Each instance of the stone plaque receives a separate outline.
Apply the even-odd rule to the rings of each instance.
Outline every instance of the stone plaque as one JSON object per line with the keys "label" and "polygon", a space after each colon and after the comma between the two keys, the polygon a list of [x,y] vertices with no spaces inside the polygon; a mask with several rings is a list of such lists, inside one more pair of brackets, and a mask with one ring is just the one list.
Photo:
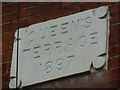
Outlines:
{"label": "stone plaque", "polygon": [[[94,69],[98,69],[106,65],[107,64],[108,52],[107,54],[108,39],[109,17],[108,7],[103,6],[105,7],[101,7],[94,9],[89,10],[71,15],[59,18],[36,24],[30,26],[25,28],[22,28],[18,31],[20,32],[19,39],[19,50],[18,71],[18,87],[22,87],[38,83],[43,82],[54,79],[71,75],[88,71],[90,71],[91,65],[92,65]],[[14,44],[12,60],[11,71],[10,78],[11,76],[10,85],[9,83],[10,88],[16,88],[16,63],[17,41],[15,40]],[[17,33],[16,31],[15,36],[17,39]]]}

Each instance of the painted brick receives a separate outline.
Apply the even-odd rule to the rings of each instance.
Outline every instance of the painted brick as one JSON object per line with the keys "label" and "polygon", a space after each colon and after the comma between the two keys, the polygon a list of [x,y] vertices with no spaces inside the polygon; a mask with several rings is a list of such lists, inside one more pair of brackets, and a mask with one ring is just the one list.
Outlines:
{"label": "painted brick", "polygon": [[49,3],[42,5],[37,6],[30,9],[30,15],[33,15],[47,12],[52,11],[59,8],[60,7],[60,3],[56,2],[52,2],[54,3]]}

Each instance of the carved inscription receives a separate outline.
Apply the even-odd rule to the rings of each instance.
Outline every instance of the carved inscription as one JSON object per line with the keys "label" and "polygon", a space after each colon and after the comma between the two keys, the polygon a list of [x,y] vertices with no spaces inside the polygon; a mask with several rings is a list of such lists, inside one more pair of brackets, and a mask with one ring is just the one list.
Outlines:
{"label": "carved inscription", "polygon": [[[21,81],[23,87],[29,85],[54,79],[87,71],[90,71],[91,67],[91,63],[95,70],[106,66],[107,64],[107,46],[108,30],[107,30],[109,25],[108,18],[109,20],[109,15],[101,19],[108,11],[107,12],[107,7],[106,7],[101,8],[106,10],[106,13],[104,13],[97,14],[96,9],[92,9],[87,11],[56,19],[32,25],[26,28],[24,28],[20,29],[20,38],[19,45],[19,73],[18,80]],[[16,76],[15,71],[14,64],[16,63],[16,50],[17,44],[15,41],[14,45],[12,63],[11,73],[11,77]],[[10,87],[15,87],[14,83],[12,82],[16,81],[12,79],[10,83]],[[19,87],[19,82],[18,85]]]}

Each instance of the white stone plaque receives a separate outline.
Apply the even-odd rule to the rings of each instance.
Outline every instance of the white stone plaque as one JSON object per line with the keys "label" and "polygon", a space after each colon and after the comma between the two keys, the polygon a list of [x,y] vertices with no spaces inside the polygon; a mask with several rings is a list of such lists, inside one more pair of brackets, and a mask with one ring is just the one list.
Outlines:
{"label": "white stone plaque", "polygon": [[[38,83],[43,82],[54,79],[71,75],[88,71],[90,71],[91,63],[95,69],[98,69],[104,66],[107,62],[108,52],[107,54],[108,38],[109,16],[108,7],[103,6],[105,7],[103,7],[98,8],[89,10],[71,15],[59,18],[36,24],[30,26],[25,28],[22,28],[18,31],[20,32],[19,39],[19,50],[18,71],[18,87],[22,87]],[[12,60],[11,72],[10,77],[11,75],[10,85],[9,83],[10,88],[16,88],[16,61],[17,43],[15,40],[14,44]],[[16,31],[15,36],[17,39],[17,33]]]}

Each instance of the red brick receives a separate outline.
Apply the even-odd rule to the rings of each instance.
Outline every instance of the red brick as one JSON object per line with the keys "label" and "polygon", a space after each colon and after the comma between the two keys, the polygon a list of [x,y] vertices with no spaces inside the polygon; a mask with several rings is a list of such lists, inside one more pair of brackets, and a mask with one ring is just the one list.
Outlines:
{"label": "red brick", "polygon": [[21,20],[20,23],[20,28],[23,27],[29,26],[29,19],[23,19],[25,20]]}
{"label": "red brick", "polygon": [[120,68],[116,68],[114,69],[110,69],[112,70],[98,72],[94,74],[94,73],[90,75],[89,76],[89,81],[92,85],[93,84],[105,81],[113,79],[113,78],[116,79],[120,77],[120,74],[118,72],[120,69]]}
{"label": "red brick", "polygon": [[2,5],[10,4],[12,2],[2,2]]}
{"label": "red brick", "polygon": [[119,67],[120,65],[120,57],[115,57],[117,58],[112,58],[108,60],[110,62],[108,63],[109,69],[116,67]]}
{"label": "red brick", "polygon": [[7,71],[10,71],[11,67],[11,62],[8,62],[7,65]]}
{"label": "red brick", "polygon": [[39,23],[44,21],[44,15],[40,15],[38,16],[34,16],[30,18],[29,19],[29,25],[36,24],[34,23]]}
{"label": "red brick", "polygon": [[2,34],[2,42],[4,43],[9,41],[13,41],[14,39],[14,33],[16,32],[10,32],[8,33]]}
{"label": "red brick", "polygon": [[11,62],[7,62],[7,63],[0,64],[1,69],[0,70],[2,69],[2,71],[0,71],[0,73],[5,73],[6,71],[10,71],[11,66]]}
{"label": "red brick", "polygon": [[0,82],[0,90],[2,90],[2,84]]}
{"label": "red brick", "polygon": [[2,84],[2,90],[8,90],[9,88],[9,83],[6,83]]}
{"label": "red brick", "polygon": [[70,82],[68,78],[69,77],[63,78],[65,79],[61,78],[60,80],[56,80],[55,87],[56,88],[69,88]]}
{"label": "red brick", "polygon": [[3,53],[5,54],[0,54],[0,59],[1,57],[0,63],[5,62],[7,62],[9,53]]}
{"label": "red brick", "polygon": [[115,14],[120,13],[120,3],[113,5],[111,5],[109,11],[110,9],[110,14]]}
{"label": "red brick", "polygon": [[[0,73],[2,73],[2,63],[0,63]],[[1,78],[1,77],[0,76],[0,78]]]}
{"label": "red brick", "polygon": [[55,88],[77,88],[78,86],[82,86],[88,84],[89,82],[88,78],[90,77],[88,77],[89,73],[87,72],[83,72],[85,73],[81,73],[79,74],[73,75],[63,78],[57,79],[55,84]]}
{"label": "red brick", "polygon": [[14,11],[18,9],[17,4],[15,3],[11,3],[11,4],[3,6],[2,7],[2,13],[6,13]]}
{"label": "red brick", "polygon": [[8,72],[0,74],[0,77],[2,74],[2,83],[9,82],[10,78],[10,72]]}
{"label": "red brick", "polygon": [[111,17],[110,24],[113,24],[120,23],[120,17],[119,19],[120,15],[120,14],[115,14],[117,15],[112,15]]}
{"label": "red brick", "polygon": [[12,23],[8,23],[10,24],[6,24],[2,25],[2,33],[12,31],[13,29]]}
{"label": "red brick", "polygon": [[60,3],[56,2],[52,2],[52,3],[43,4],[43,5],[36,6],[30,9],[30,15],[34,15],[47,12],[52,11],[59,8],[60,7]]}
{"label": "red brick", "polygon": [[97,73],[91,73],[93,74],[89,75],[89,82],[92,83],[97,83],[103,80],[104,77],[103,76],[104,72],[102,71]]}
{"label": "red brick", "polygon": [[79,76],[74,75],[76,76],[70,78],[70,85],[67,86],[70,88],[76,88],[82,86],[83,86],[89,83],[89,76],[87,75],[90,75],[85,73],[84,76],[78,75]]}
{"label": "red brick", "polygon": [[[14,22],[13,23],[13,30],[17,30],[18,28],[18,20]],[[19,22],[19,26],[20,26],[20,23],[21,19]],[[19,28],[20,28],[21,27],[19,27]]]}
{"label": "red brick", "polygon": [[109,5],[113,3],[111,2],[88,2],[86,3],[80,4],[80,11],[82,11],[95,8],[102,6]]}
{"label": "red brick", "polygon": [[39,4],[40,5],[46,2],[28,2],[29,7],[32,6],[38,5]]}
{"label": "red brick", "polygon": [[118,36],[110,36],[109,45],[110,46],[116,45],[120,44],[120,35]]}
{"label": "red brick", "polygon": [[8,63],[0,64],[1,69],[0,67],[0,71],[2,68],[2,72],[1,70],[0,73],[5,73],[6,71],[10,71],[11,62],[6,62]]}
{"label": "red brick", "polygon": [[2,46],[2,51],[0,51],[2,53],[10,51],[9,50],[9,43],[3,43],[5,44],[1,44],[0,47],[1,48]]}
{"label": "red brick", "polygon": [[10,41],[12,42],[9,42],[9,51],[13,50],[13,45],[14,41]]}
{"label": "red brick", "polygon": [[110,26],[110,35],[120,35],[120,24],[118,25]]}
{"label": "red brick", "polygon": [[18,18],[18,13],[16,12],[15,12],[5,15],[2,16],[2,23],[5,23],[19,19]]}
{"label": "red brick", "polygon": [[7,69],[7,63],[3,63],[5,64],[0,64],[2,67],[2,73],[5,73]]}
{"label": "red brick", "polygon": [[66,8],[58,10],[51,12],[50,12],[45,16],[45,20],[55,19],[60,17],[72,14],[77,13],[79,10],[79,6],[78,5],[74,5],[73,7]]}
{"label": "red brick", "polygon": [[109,48],[109,57],[115,56],[119,55],[120,47],[120,46],[115,46],[117,47],[113,47]]}
{"label": "red brick", "polygon": [[113,79],[116,79],[120,77],[120,73],[117,73],[120,71],[120,67],[116,68],[107,70],[109,71],[104,72],[103,77],[104,75],[103,80],[105,81]]}
{"label": "red brick", "polygon": [[[29,26],[29,18],[25,18],[27,19],[20,20],[19,23],[19,28],[21,28]],[[14,30],[18,29],[18,21],[15,21],[13,24],[13,28]]]}
{"label": "red brick", "polygon": [[[41,85],[37,84],[36,83],[35,87],[38,86],[40,88],[54,88],[54,81],[50,81],[50,82],[41,83]],[[28,90],[32,88],[33,86],[34,88],[34,85],[30,85],[32,86],[26,87],[23,89]]]}
{"label": "red brick", "polygon": [[98,2],[97,4],[100,6],[105,6],[113,4],[115,2]]}
{"label": "red brick", "polygon": [[20,13],[20,18],[24,18],[28,16],[28,10],[21,10]]}
{"label": "red brick", "polygon": [[63,78],[57,81],[55,85],[55,88],[71,88],[69,87],[73,88],[77,88],[85,86],[90,84],[95,85],[93,84],[99,83],[110,80],[114,79],[112,78],[116,79],[120,77],[120,73],[119,75],[118,72],[120,69],[120,68],[116,68],[111,70],[105,71],[103,71],[99,72],[86,75],[82,76],[79,75],[79,77],[75,76],[76,77],[73,76],[70,78],[67,77],[63,79]]}
{"label": "red brick", "polygon": [[0,54],[0,57],[2,57],[2,61],[0,61],[2,63],[6,62],[11,61],[12,56],[12,52],[8,52],[6,53]]}
{"label": "red brick", "polygon": [[2,43],[0,43],[0,52],[2,52]]}
{"label": "red brick", "polygon": [[[96,74],[92,73],[93,74],[84,74],[84,76],[78,75],[77,77],[76,75],[69,77],[58,79],[53,82],[52,81],[42,84],[41,83],[41,87],[48,87],[69,88],[73,87],[77,88],[82,87],[96,87],[101,88],[99,87],[111,88],[115,88],[119,86],[118,83],[120,80],[117,79],[120,77],[120,76],[118,72],[120,71],[119,65],[120,67],[120,62],[119,57],[117,58],[109,59],[109,70],[104,71],[96,72]],[[74,4],[74,2],[66,3],[62,3],[62,7],[64,8],[60,8],[60,3],[57,3],[56,5],[53,3],[44,3],[40,2],[40,3],[35,2],[30,4],[31,3],[28,3],[22,2],[20,7],[23,8],[31,7],[31,16],[32,15],[36,15],[29,18],[24,19],[20,20],[20,28],[28,26],[32,24],[38,23],[44,21],[44,14],[41,13],[45,13],[46,16],[45,19],[46,20],[54,19],[59,17],[68,15],[79,12],[79,11],[83,11],[91,8],[95,8],[100,6],[112,4],[110,3],[88,3],[79,4]],[[15,32],[11,30],[16,30],[18,26],[17,23],[18,25],[17,21],[16,21],[12,24],[4,25],[3,28],[2,32],[10,32],[8,33],[4,33],[3,35],[4,39],[3,40],[4,42],[9,42],[9,43],[8,47],[4,46],[4,49],[5,53],[1,54],[0,55],[2,58],[2,62],[7,62],[7,68],[5,64],[3,67],[5,67],[3,71],[4,72],[3,79],[4,83],[9,82],[9,74],[6,74],[10,69],[12,57],[12,52],[11,53],[10,50],[12,51],[13,48],[13,44],[14,34],[10,35],[10,33]],[[120,46],[113,47],[113,45],[117,45],[120,44],[119,40],[120,33],[118,27],[119,29],[120,25],[115,25],[110,27],[110,41],[109,56],[111,57],[120,55]],[[120,13],[118,9],[118,5],[117,4],[115,5],[110,6],[111,20],[111,24],[115,24],[120,22],[120,19],[117,18],[119,17],[118,13]],[[9,22],[15,20],[18,20],[14,16],[13,12],[11,16],[7,14],[10,17],[8,18],[5,17],[4,23],[5,22]],[[28,15],[28,10],[26,9],[21,12],[21,18],[27,17]],[[4,87],[8,87],[8,84],[4,85]],[[6,52],[6,51],[10,51],[9,52]],[[36,14],[41,14],[39,15]],[[117,14],[115,15],[112,14]],[[32,7],[30,6],[34,6]],[[118,34],[119,36],[117,36]],[[3,43],[5,44],[7,43]],[[56,85],[55,83],[56,81]],[[11,62],[8,62],[9,61]]]}
{"label": "red brick", "polygon": [[[18,11],[5,15],[3,15],[3,17],[2,22],[5,23],[13,21],[18,20]],[[28,15],[28,10],[20,10],[20,19],[23,18],[27,17]]]}
{"label": "red brick", "polygon": [[72,6],[70,5],[78,4],[78,2],[62,2],[62,8],[65,7]]}
{"label": "red brick", "polygon": [[27,8],[29,6],[28,2],[20,2],[20,9]]}
{"label": "red brick", "polygon": [[118,48],[118,55],[120,55],[120,45]]}
{"label": "red brick", "polygon": [[104,87],[105,88],[119,88],[119,85],[120,79],[116,79],[116,80],[107,81],[103,83],[98,84],[98,88]]}
{"label": "red brick", "polygon": [[2,84],[2,74],[0,72],[0,84]]}
{"label": "red brick", "polygon": [[112,88],[110,90],[113,88],[115,88],[112,90],[116,90],[114,89],[119,88],[119,85],[120,79],[114,79],[116,80],[112,80],[99,83],[94,84],[90,84],[90,85],[83,87],[86,88]]}

